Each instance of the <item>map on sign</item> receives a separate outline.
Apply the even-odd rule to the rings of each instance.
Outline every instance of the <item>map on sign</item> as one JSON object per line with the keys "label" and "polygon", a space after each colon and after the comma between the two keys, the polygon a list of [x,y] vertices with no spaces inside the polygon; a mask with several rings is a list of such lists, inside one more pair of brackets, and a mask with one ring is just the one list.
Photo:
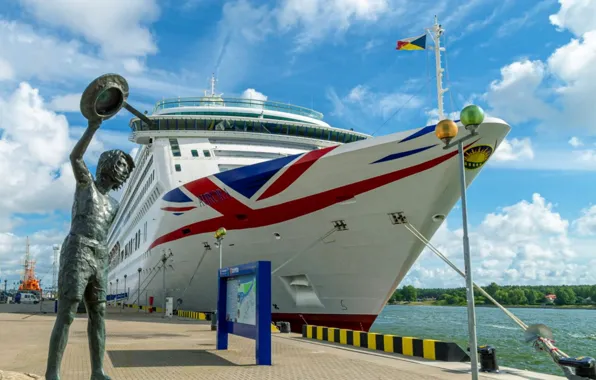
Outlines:
{"label": "map on sign", "polygon": [[252,325],[256,325],[256,278],[255,274],[251,274],[228,279],[226,299],[226,320],[232,322]]}

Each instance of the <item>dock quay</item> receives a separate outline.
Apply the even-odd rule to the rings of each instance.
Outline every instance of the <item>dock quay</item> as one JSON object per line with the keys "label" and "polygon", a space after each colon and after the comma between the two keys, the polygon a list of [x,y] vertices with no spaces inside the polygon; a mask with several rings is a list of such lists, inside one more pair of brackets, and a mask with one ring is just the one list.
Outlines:
{"label": "dock quay", "polygon": [[[216,350],[216,333],[210,329],[210,321],[178,316],[164,319],[163,314],[143,312],[137,309],[109,307],[106,317],[106,347],[105,370],[112,379],[273,379],[277,380],[294,379],[401,379],[405,380],[442,379],[470,379],[470,363],[450,362],[420,358],[343,344],[317,339],[317,329],[310,331],[311,338],[295,333],[272,333],[272,366],[255,366],[255,341],[230,334],[228,350]],[[42,305],[0,304],[0,380],[10,372],[35,374],[42,378],[45,370],[50,333],[54,323],[53,304],[46,302]],[[70,329],[70,337],[64,356],[61,379],[66,380],[88,379],[91,374],[86,330],[87,326],[87,314],[78,314]],[[544,380],[565,379],[561,377],[501,367],[501,373],[481,373],[480,379],[519,380],[523,379]]]}

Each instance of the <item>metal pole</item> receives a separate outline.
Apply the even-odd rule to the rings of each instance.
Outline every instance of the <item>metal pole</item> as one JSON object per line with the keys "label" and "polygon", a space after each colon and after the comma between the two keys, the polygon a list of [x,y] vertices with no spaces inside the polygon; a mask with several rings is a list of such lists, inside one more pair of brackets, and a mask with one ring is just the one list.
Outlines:
{"label": "metal pole", "polygon": [[141,268],[138,268],[138,289],[137,300],[137,304],[139,307],[138,311],[139,310],[140,310],[140,290],[141,282]]}
{"label": "metal pole", "polygon": [[468,314],[469,343],[470,349],[472,380],[478,380],[479,375],[478,370],[477,347],[476,326],[474,297],[473,280],[471,264],[468,230],[467,212],[466,185],[463,148],[463,141],[458,142],[458,151],[460,171],[461,199],[462,214],[463,236],[464,255],[466,279]]}
{"label": "metal pole", "polygon": [[166,303],[166,263],[167,259],[164,253],[164,256],[162,260],[163,265],[163,307],[164,313],[165,315]]}
{"label": "metal pole", "polygon": [[[219,269],[222,269],[223,247],[223,239],[224,238],[221,237],[217,238],[217,239],[219,251]],[[217,306],[215,310],[213,313],[211,323],[211,331],[216,331],[217,329]]]}
{"label": "metal pole", "polygon": [[222,269],[222,251],[223,247],[222,240],[221,238],[218,239],[219,251],[219,269]]}

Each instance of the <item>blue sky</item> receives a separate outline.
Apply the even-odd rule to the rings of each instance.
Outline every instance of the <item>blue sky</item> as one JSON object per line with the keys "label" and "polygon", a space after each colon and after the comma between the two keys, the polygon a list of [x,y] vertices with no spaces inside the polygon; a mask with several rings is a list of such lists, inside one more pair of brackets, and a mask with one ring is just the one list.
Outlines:
{"label": "blue sky", "polygon": [[[198,96],[207,88],[211,72],[218,75],[218,91],[227,96],[240,96],[248,90],[272,100],[316,108],[330,125],[378,135],[424,126],[436,117],[436,92],[433,51],[395,51],[396,40],[422,34],[437,14],[446,31],[444,61],[447,112],[457,112],[471,102],[479,104],[491,115],[506,119],[513,128],[507,140],[471,187],[469,197],[474,259],[480,267],[478,274],[487,281],[530,283],[596,282],[594,275],[576,276],[577,268],[593,260],[590,250],[596,230],[596,209],[591,209],[596,178],[596,141],[593,136],[596,111],[589,101],[596,88],[596,22],[589,17],[596,9],[589,0],[553,0],[531,1],[495,0],[349,0],[216,1],[212,0],[163,1],[141,0],[91,2],[23,0],[6,3],[0,13],[0,158],[11,165],[0,165],[0,177],[9,178],[0,188],[0,279],[14,281],[24,248],[24,235],[30,235],[41,273],[49,272],[51,245],[60,242],[68,229],[72,184],[66,157],[86,122],[77,112],[80,93],[91,79],[106,72],[119,72],[130,81],[132,105],[149,110],[161,97]],[[92,168],[101,150],[116,147],[130,151],[135,147],[127,140],[129,115],[123,114],[105,123],[86,159]],[[425,252],[405,282],[428,286],[462,285]],[[433,241],[445,247],[457,262],[462,250],[452,243],[459,241],[460,209],[455,209]],[[514,233],[507,234],[513,252],[501,257],[505,242],[493,242],[490,231],[497,219],[503,231],[516,225],[521,236],[513,242]],[[499,258],[500,264],[490,264],[491,258]],[[562,256],[564,265],[553,266]]]}

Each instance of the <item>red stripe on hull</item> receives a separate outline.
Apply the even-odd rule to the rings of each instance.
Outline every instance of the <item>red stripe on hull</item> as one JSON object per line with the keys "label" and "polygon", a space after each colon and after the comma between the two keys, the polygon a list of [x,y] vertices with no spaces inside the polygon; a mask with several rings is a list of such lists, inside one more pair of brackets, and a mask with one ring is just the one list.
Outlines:
{"label": "red stripe on hull", "polygon": [[[317,211],[388,184],[430,169],[444,162],[457,155],[458,150],[449,153],[419,164],[382,175],[357,182],[326,191],[283,203],[259,209],[252,209],[231,196],[211,201],[209,206],[223,214],[222,216],[194,223],[183,227],[161,236],[150,245],[149,250],[159,245],[193,235],[213,232],[224,225],[227,230],[235,230],[262,227],[288,221]],[[184,186],[195,195],[199,192],[222,191],[206,176]],[[467,146],[474,144],[477,140]]]}
{"label": "red stripe on hull", "polygon": [[283,313],[272,313],[272,322],[289,322],[292,332],[301,333],[302,329],[302,326],[306,324],[346,329],[360,331],[364,331],[368,332],[378,315],[372,315],[364,314],[360,315],[340,314],[305,314]]}
{"label": "red stripe on hull", "polygon": [[178,212],[182,212],[191,210],[197,208],[194,206],[191,206],[187,207],[166,207],[160,208],[165,211]]}
{"label": "red stripe on hull", "polygon": [[280,193],[286,189],[291,185],[318,160],[326,154],[338,146],[333,146],[326,148],[320,149],[309,152],[304,155],[288,168],[257,200],[262,200],[271,197]]}

